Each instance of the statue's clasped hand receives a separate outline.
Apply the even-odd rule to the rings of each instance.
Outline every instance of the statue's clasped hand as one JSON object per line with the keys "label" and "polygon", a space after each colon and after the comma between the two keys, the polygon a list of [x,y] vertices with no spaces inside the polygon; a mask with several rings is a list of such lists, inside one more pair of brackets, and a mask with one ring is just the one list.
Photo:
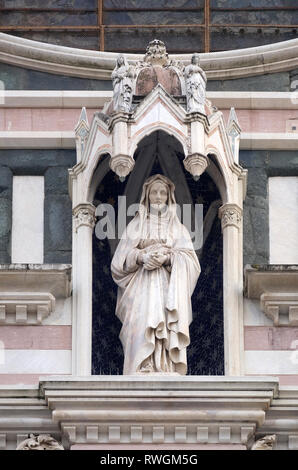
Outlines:
{"label": "statue's clasped hand", "polygon": [[141,253],[139,257],[139,259],[143,265],[145,269],[149,270],[153,270],[159,268],[163,265],[169,263],[170,259],[170,255],[164,252],[152,251],[154,252],[146,253]]}

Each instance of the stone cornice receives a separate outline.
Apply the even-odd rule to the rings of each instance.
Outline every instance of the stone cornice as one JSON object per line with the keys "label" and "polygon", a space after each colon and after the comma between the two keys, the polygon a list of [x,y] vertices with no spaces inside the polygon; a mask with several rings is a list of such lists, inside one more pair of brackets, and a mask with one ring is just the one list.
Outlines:
{"label": "stone cornice", "polygon": [[[106,102],[111,100],[113,96],[113,91],[67,90],[4,90],[1,95],[2,99],[1,108],[64,108],[80,109],[84,106],[87,108],[102,108]],[[268,109],[272,110],[285,109],[297,109],[297,102],[293,90],[292,92],[240,91],[207,91],[206,97],[219,109],[229,109],[234,106],[237,110],[242,109]]]}
{"label": "stone cornice", "polygon": [[42,294],[47,293],[51,294],[56,298],[65,298],[69,297],[71,290],[71,265],[67,264],[2,264],[0,267],[0,278],[1,292],[5,292],[6,294],[18,292],[24,294],[29,293]]}
{"label": "stone cornice", "polygon": [[[6,34],[0,32],[0,61],[27,68],[57,74],[88,78],[109,80],[115,64],[117,53],[107,52],[101,52],[64,47],[30,40]],[[269,45],[236,50],[201,54],[201,64],[207,75],[207,79],[231,79],[290,70],[298,67],[298,38]],[[178,55],[169,55],[170,59],[180,61],[184,64],[189,63],[191,59],[191,54],[182,54]],[[126,54],[127,60],[133,64],[143,59],[143,54]]]}
{"label": "stone cornice", "polygon": [[239,377],[164,376],[159,375],[150,377],[134,376],[53,377],[40,379],[40,391],[52,413],[53,421],[60,426],[69,439],[70,443],[142,443],[146,432],[146,443],[188,443],[229,442],[246,445],[258,427],[263,424],[266,412],[277,393],[278,380],[273,378]]}
{"label": "stone cornice", "polygon": [[260,299],[261,295],[269,292],[273,293],[286,292],[298,293],[298,265],[247,265],[244,270],[245,284],[245,292],[248,298],[255,299]]}

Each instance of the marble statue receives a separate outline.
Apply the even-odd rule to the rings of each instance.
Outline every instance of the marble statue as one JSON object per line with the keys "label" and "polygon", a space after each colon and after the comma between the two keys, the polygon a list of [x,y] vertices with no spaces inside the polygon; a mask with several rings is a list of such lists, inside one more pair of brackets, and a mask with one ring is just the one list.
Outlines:
{"label": "marble statue", "polygon": [[205,114],[206,88],[207,79],[205,73],[199,65],[200,63],[200,59],[199,54],[196,53],[192,55],[191,64],[185,67],[184,73],[185,81],[186,92],[187,106],[187,112],[199,112]]}
{"label": "marble statue", "polygon": [[182,375],[187,374],[187,362],[186,349],[190,342],[189,335],[189,325],[192,319],[191,297],[200,273],[200,266],[188,230],[180,221],[176,213],[176,203],[174,193],[175,185],[163,175],[156,174],[145,181],[137,214],[127,226],[118,245],[111,263],[112,276],[118,287],[116,314],[122,322],[120,337],[124,350],[124,374],[146,373],[178,373]]}
{"label": "marble statue", "polygon": [[134,73],[132,68],[128,64],[124,56],[121,54],[117,57],[116,66],[113,71],[111,76],[113,85],[113,110],[117,112],[117,111],[130,112],[131,108],[132,101],[133,87],[133,83]]}

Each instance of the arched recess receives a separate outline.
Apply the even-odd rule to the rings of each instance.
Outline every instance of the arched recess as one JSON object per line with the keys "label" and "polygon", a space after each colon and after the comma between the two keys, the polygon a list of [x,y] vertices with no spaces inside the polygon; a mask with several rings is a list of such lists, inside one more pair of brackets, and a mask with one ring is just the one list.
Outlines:
{"label": "arched recess", "polygon": [[[190,328],[191,343],[188,349],[189,375],[219,375],[224,374],[223,303],[222,288],[223,283],[222,262],[222,238],[220,224],[217,214],[221,201],[221,196],[213,180],[214,177],[219,182],[222,175],[214,163],[209,175],[205,172],[197,183],[183,167],[184,152],[181,143],[173,136],[161,130],[155,130],[143,138],[139,143],[134,153],[135,167],[124,183],[111,171],[106,171],[109,157],[103,158],[94,172],[89,194],[92,194],[91,188],[97,186],[92,203],[96,206],[100,202],[113,204],[117,213],[118,209],[118,196],[126,196],[127,207],[139,201],[141,191],[144,180],[152,174],[162,173],[172,179],[176,186],[176,199],[178,204],[202,204],[207,231],[204,235],[204,246],[198,253],[202,267],[202,272],[192,298],[193,310],[193,321]],[[117,241],[99,240],[93,234],[93,281],[92,370],[92,374],[122,374],[123,353],[119,338],[121,325],[115,314],[117,287],[112,280],[110,272],[110,263]],[[222,193],[224,186],[221,182]]]}

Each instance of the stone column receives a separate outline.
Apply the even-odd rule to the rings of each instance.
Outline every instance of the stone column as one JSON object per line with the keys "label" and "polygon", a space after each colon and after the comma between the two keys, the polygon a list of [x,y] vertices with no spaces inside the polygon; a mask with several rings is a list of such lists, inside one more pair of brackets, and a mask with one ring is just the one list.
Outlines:
{"label": "stone column", "polygon": [[232,376],[237,376],[241,375],[241,343],[240,332],[241,322],[239,304],[239,295],[242,284],[239,279],[239,258],[243,255],[239,251],[239,236],[241,227],[242,213],[242,209],[236,204],[226,203],[219,210],[219,216],[221,219],[223,235],[223,269],[224,301],[224,337],[225,359],[225,375]]}
{"label": "stone column", "polygon": [[128,153],[128,125],[129,115],[125,113],[119,113],[114,116],[113,120],[111,121],[110,128],[112,132],[113,152],[110,162],[110,166],[112,170],[118,175],[121,181],[124,181],[127,175],[131,172],[133,168],[135,163],[133,159]]}
{"label": "stone column", "polygon": [[73,267],[73,294],[74,298],[73,305],[73,362],[73,374],[80,376],[86,376],[91,375],[92,335],[92,235],[95,224],[95,207],[90,203],[83,203],[77,205],[73,210],[73,220],[74,240],[75,244],[73,254],[74,258]]}
{"label": "stone column", "polygon": [[199,179],[200,175],[204,172],[207,167],[209,163],[208,158],[205,153],[205,136],[209,128],[209,124],[207,116],[200,113],[190,113],[187,119],[189,123],[190,138],[189,147],[189,153],[184,160],[184,165],[186,170],[191,173],[196,181]]}

